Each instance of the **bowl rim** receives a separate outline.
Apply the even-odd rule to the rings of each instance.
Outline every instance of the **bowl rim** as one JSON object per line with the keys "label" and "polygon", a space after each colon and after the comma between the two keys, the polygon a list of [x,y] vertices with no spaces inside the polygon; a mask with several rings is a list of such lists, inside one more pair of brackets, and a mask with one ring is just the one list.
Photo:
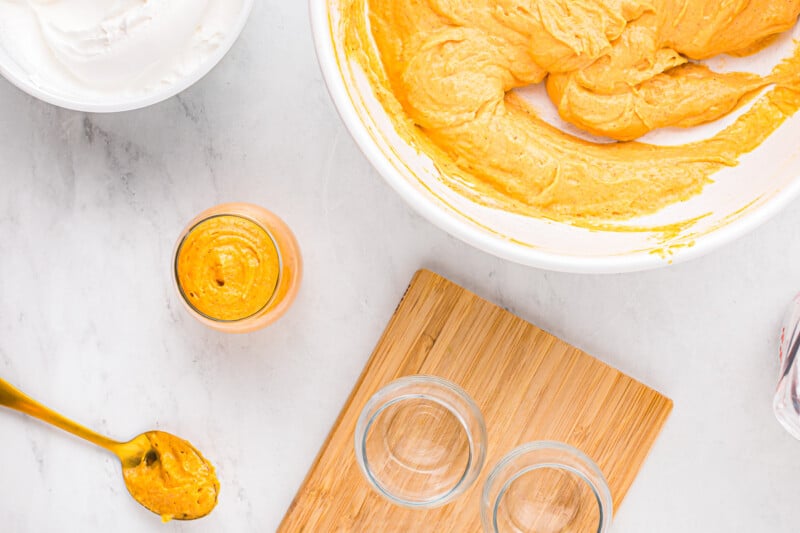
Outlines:
{"label": "bowl rim", "polygon": [[800,195],[800,172],[789,184],[778,190],[753,210],[713,231],[698,237],[693,246],[680,249],[667,259],[647,252],[638,252],[621,255],[587,257],[543,251],[513,243],[499,236],[480,231],[464,219],[451,213],[415,188],[384,156],[376,147],[347,94],[343,78],[340,74],[330,31],[328,8],[331,0],[309,0],[310,19],[316,52],[325,83],[339,115],[361,151],[386,182],[421,216],[441,229],[470,245],[492,255],[521,264],[553,271],[596,274],[632,272],[656,269],[683,262],[702,256],[744,235],[769,220]]}
{"label": "bowl rim", "polygon": [[164,101],[184,91],[205,77],[223,58],[228,53],[240,36],[248,20],[256,0],[242,0],[243,5],[232,31],[226,36],[224,41],[208,56],[203,64],[190,75],[183,78],[176,83],[152,92],[127,98],[118,102],[104,102],[100,103],[88,101],[78,98],[70,98],[53,94],[39,87],[25,77],[16,76],[0,61],[0,75],[20,90],[33,97],[50,104],[66,109],[83,112],[100,113],[111,113],[129,111],[144,108]]}

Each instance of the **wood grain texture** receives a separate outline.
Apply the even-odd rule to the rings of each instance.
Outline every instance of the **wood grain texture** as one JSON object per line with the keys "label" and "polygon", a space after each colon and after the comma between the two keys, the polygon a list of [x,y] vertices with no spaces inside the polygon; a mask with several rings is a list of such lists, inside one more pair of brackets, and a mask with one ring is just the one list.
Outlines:
{"label": "wood grain texture", "polygon": [[[672,409],[671,400],[592,357],[430,271],[418,271],[386,329],[279,529],[282,533],[363,532],[439,532],[480,533],[479,500],[483,482],[499,459],[518,445],[535,440],[558,440],[579,448],[596,461],[606,475],[617,509]],[[487,463],[477,481],[464,495],[440,509],[413,510],[395,506],[374,493],[361,475],[353,452],[353,437],[360,410],[373,393],[396,378],[415,374],[437,375],[457,383],[472,396],[484,414],[489,437]]]}

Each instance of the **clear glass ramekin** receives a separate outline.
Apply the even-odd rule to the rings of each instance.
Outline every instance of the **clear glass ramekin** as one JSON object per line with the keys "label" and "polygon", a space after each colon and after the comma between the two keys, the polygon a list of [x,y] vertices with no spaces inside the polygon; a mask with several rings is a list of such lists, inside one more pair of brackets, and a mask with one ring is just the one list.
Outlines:
{"label": "clear glass ramekin", "polygon": [[[173,280],[179,296],[185,307],[193,317],[208,327],[227,333],[246,333],[260,329],[274,322],[288,310],[297,295],[302,277],[302,260],[299,246],[294,235],[288,226],[275,214],[257,205],[246,203],[227,203],[218,205],[202,212],[189,223],[182,232],[176,244],[173,256]],[[182,288],[178,273],[178,261],[181,249],[188,235],[202,223],[210,219],[222,216],[233,216],[246,219],[256,224],[268,234],[278,252],[279,272],[275,289],[267,303],[252,315],[236,320],[221,320],[198,310],[187,297]]]}
{"label": "clear glass ramekin", "polygon": [[578,449],[560,442],[540,441],[520,446],[504,457],[493,470],[485,483],[481,500],[481,516],[485,533],[526,533],[534,531],[538,533],[606,533],[610,527],[613,511],[612,497],[605,478],[601,470],[591,459]]}
{"label": "clear glass ramekin", "polygon": [[485,460],[487,441],[486,430],[480,410],[466,392],[451,382],[433,376],[412,376],[396,380],[378,391],[366,404],[357,423],[354,442],[357,461],[366,479],[377,492],[395,504],[413,508],[431,508],[444,505],[462,493],[475,482]]}

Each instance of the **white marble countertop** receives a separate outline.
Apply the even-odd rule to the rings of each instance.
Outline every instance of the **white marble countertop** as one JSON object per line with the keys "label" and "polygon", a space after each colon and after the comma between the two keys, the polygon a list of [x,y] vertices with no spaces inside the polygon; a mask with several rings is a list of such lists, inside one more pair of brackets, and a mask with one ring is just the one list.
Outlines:
{"label": "white marble countertop", "polygon": [[[33,100],[0,79],[0,375],[52,407],[114,437],[125,438],[155,427],[187,437],[216,462],[222,482],[220,505],[210,517],[197,522],[163,524],[127,496],[115,458],[70,436],[9,411],[0,412],[0,531],[9,532],[271,531],[276,528],[414,271],[430,267],[669,395],[676,402],[673,414],[616,518],[615,533],[742,532],[794,533],[800,526],[800,445],[779,427],[770,410],[777,369],[777,335],[784,309],[800,284],[800,211],[797,204],[748,236],[704,258],[656,272],[606,276],[556,274],[511,264],[463,245],[414,214],[376,174],[348,136],[327,95],[313,51],[304,2],[259,1],[241,40],[213,73],[183,95],[143,111],[103,116],[64,111]],[[181,227],[198,212],[219,202],[246,199],[263,205],[283,216],[298,235],[306,262],[304,286],[290,314],[268,329],[246,336],[228,336],[205,329],[180,308],[170,280],[170,254]]]}

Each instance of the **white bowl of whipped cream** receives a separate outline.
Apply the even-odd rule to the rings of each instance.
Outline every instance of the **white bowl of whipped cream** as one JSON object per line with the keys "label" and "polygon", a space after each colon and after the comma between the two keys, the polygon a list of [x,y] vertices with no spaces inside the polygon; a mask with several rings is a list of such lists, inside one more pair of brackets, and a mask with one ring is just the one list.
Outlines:
{"label": "white bowl of whipped cream", "polygon": [[176,95],[195,83],[208,73],[230,49],[243,29],[253,6],[253,0],[0,0],[0,74],[26,93],[57,106],[87,112],[118,112],[146,107]]}

